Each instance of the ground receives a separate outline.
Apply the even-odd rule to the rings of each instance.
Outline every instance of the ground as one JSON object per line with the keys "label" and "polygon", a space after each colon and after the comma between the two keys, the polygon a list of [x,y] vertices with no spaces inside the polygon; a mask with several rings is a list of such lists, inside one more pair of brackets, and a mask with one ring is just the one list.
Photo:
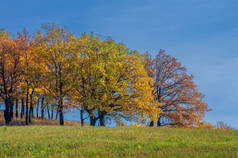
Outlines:
{"label": "ground", "polygon": [[238,131],[230,130],[193,129],[175,128],[126,127],[109,128],[107,127],[94,127],[64,126],[66,127],[58,126],[0,126],[0,157],[80,157],[162,157],[179,157],[177,158],[185,157],[189,158],[193,157],[204,158],[217,157],[222,158],[231,157],[238,158]]}
{"label": "ground", "polygon": [[[36,116],[32,119],[32,121],[31,125],[59,125],[59,120],[53,119],[47,119],[47,115],[46,114],[46,118],[42,119],[41,120],[40,115],[38,119]],[[16,126],[14,125],[18,126],[25,125],[25,116],[23,116],[22,120],[20,114],[19,112],[17,119],[16,116],[16,115],[14,112],[14,117],[12,121],[10,123],[11,126]],[[81,124],[80,122],[76,121],[71,121],[65,120],[64,122],[66,126],[80,126]],[[4,112],[2,111],[0,111],[0,126],[5,125],[4,114]]]}

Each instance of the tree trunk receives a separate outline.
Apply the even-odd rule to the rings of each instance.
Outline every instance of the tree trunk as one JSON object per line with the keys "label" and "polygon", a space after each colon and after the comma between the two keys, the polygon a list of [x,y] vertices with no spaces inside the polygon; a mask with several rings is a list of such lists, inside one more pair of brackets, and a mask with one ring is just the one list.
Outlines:
{"label": "tree trunk", "polygon": [[51,107],[51,119],[53,119],[54,109],[52,104]]}
{"label": "tree trunk", "polygon": [[84,126],[84,124],[83,111],[84,111],[81,107],[80,112],[81,122],[81,126]]}
{"label": "tree trunk", "polygon": [[28,106],[26,106],[25,120],[25,124],[28,125],[29,123],[29,113]]}
{"label": "tree trunk", "polygon": [[18,99],[16,99],[16,112],[15,115],[17,119],[18,117]]}
{"label": "tree trunk", "polygon": [[95,126],[96,124],[96,120],[97,120],[94,115],[92,111],[91,110],[87,110],[88,113],[90,118],[90,124],[91,126]]}
{"label": "tree trunk", "polygon": [[104,118],[106,113],[105,111],[99,111],[99,118],[100,126],[105,126],[105,122]]}
{"label": "tree trunk", "polygon": [[152,127],[154,126],[154,121],[151,121],[149,126]]}
{"label": "tree trunk", "polygon": [[11,99],[5,99],[5,105],[4,116],[6,125],[9,125],[12,119],[11,116],[11,107],[13,107],[13,103],[12,103]]}
{"label": "tree trunk", "polygon": [[[158,92],[159,92],[157,96],[158,98],[158,102],[161,102],[161,92],[162,88],[160,87],[159,86],[159,90],[157,86]],[[161,126],[161,116],[159,116],[159,119],[157,121],[157,127]]]}
{"label": "tree trunk", "polygon": [[58,107],[59,106],[60,121],[60,125],[64,125],[63,110],[63,83],[61,81],[61,70],[60,72],[60,79],[59,88],[60,92],[59,101]]}
{"label": "tree trunk", "polygon": [[14,104],[11,100],[10,111],[10,117],[12,121],[13,118],[13,110]]}
{"label": "tree trunk", "polygon": [[5,105],[4,116],[6,125],[9,125],[10,121],[10,110],[9,103],[5,101]]}
{"label": "tree trunk", "polygon": [[33,99],[34,89],[31,94],[30,101],[30,117],[33,118],[34,118],[34,112],[33,109],[34,111],[33,106]]}
{"label": "tree trunk", "polygon": [[29,88],[27,84],[26,97],[26,110],[25,123],[27,126],[29,123],[29,110],[27,109],[29,109],[28,105],[29,99]]}
{"label": "tree trunk", "polygon": [[31,119],[33,118],[33,99],[34,89],[33,89],[30,95],[30,105],[29,118],[29,123],[33,122],[32,121]]}
{"label": "tree trunk", "polygon": [[39,107],[40,99],[38,97],[36,110],[37,116],[38,119],[39,117]]}
{"label": "tree trunk", "polygon": [[63,111],[63,106],[61,106],[59,110],[60,118],[60,125],[64,125]]}
{"label": "tree trunk", "polygon": [[56,119],[57,120],[58,119],[58,115],[59,111],[57,107],[56,112],[55,120]]}
{"label": "tree trunk", "polygon": [[48,116],[48,119],[50,119],[50,113],[49,104],[47,103],[46,102]]}
{"label": "tree trunk", "polygon": [[99,119],[100,121],[100,126],[105,126],[104,118],[103,114],[102,117],[101,115]]}
{"label": "tree trunk", "polygon": [[161,126],[161,118],[160,116],[157,122],[157,127]]}
{"label": "tree trunk", "polygon": [[96,120],[94,116],[92,118],[90,115],[90,124],[91,126],[95,126],[96,124]]}
{"label": "tree trunk", "polygon": [[21,99],[21,120],[23,117],[25,112],[24,99]]}
{"label": "tree trunk", "polygon": [[30,111],[31,113],[31,118],[34,118],[34,107],[32,106]]}
{"label": "tree trunk", "polygon": [[44,96],[41,101],[41,118],[43,121],[44,117]]}

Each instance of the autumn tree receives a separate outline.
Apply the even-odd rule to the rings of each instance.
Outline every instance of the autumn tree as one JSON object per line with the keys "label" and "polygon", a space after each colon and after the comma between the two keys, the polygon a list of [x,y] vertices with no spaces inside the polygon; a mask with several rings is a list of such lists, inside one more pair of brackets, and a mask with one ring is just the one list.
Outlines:
{"label": "autumn tree", "polygon": [[43,25],[44,31],[36,32],[33,38],[28,35],[27,31],[18,34],[17,38],[11,38],[7,32],[3,30],[0,31],[0,98],[5,104],[4,116],[7,124],[10,123],[13,117],[13,106],[15,101],[16,105],[16,118],[18,115],[18,105],[21,101],[21,119],[25,114],[25,123],[29,124],[33,115],[35,105],[38,118],[39,116],[39,107],[41,112],[41,118],[44,119],[46,111],[49,119],[52,119],[54,111],[56,111],[56,119],[59,114],[60,125],[64,125],[64,120],[63,115],[66,108],[77,107],[80,111],[82,124],[85,119],[84,114],[88,113],[91,125],[95,126],[98,121],[101,126],[105,126],[107,117],[113,119],[117,122],[124,120],[132,120],[141,123],[149,121],[151,126],[154,126],[156,121],[158,126],[168,125],[185,126],[199,126],[204,115],[209,110],[207,104],[203,101],[204,95],[198,92],[197,88],[193,80],[193,76],[188,74],[185,69],[177,59],[160,51],[154,59],[148,52],[143,56],[137,51],[128,49],[125,45],[110,38],[103,40],[98,36],[83,34],[80,38],[63,28],[53,24]]}
{"label": "autumn tree", "polygon": [[43,78],[42,87],[47,94],[48,95],[53,97],[57,102],[57,111],[59,112],[60,120],[60,125],[64,125],[64,121],[63,114],[65,105],[64,99],[70,89],[69,90],[68,81],[71,75],[70,70],[69,62],[72,56],[72,52],[74,51],[77,46],[76,39],[73,34],[65,30],[64,28],[55,26],[55,24],[51,24],[47,25],[44,25],[45,32],[37,32],[35,38],[37,48],[35,51],[38,55],[38,59],[41,60],[42,64],[43,73],[41,77]]}
{"label": "autumn tree", "polygon": [[[157,122],[157,126],[171,125],[184,126],[199,126],[201,121],[204,116],[205,112],[209,111],[208,106],[203,100],[204,97],[205,96],[198,92],[197,88],[193,80],[193,75],[187,75],[186,68],[182,66],[180,62],[177,61],[177,59],[169,55],[165,54],[163,50],[162,50],[156,55],[155,59],[149,58],[145,58],[147,61],[147,68],[146,66],[148,72],[153,78],[155,80],[153,93],[156,101],[160,102],[162,104],[160,108],[162,112]],[[154,124],[153,120],[150,125]]]}
{"label": "autumn tree", "polygon": [[30,122],[31,124],[31,117],[33,114],[33,99],[36,86],[37,86],[38,78],[36,75],[35,67],[34,66],[36,65],[33,60],[34,57],[32,53],[33,51],[33,44],[34,42],[32,41],[30,36],[27,30],[25,28],[23,32],[24,33],[18,33],[18,37],[16,39],[17,44],[18,44],[21,49],[22,53],[21,59],[22,69],[22,73],[21,80],[19,88],[20,88],[20,95],[25,101],[25,105],[26,109],[25,114],[25,122],[27,126]]}
{"label": "autumn tree", "polygon": [[105,117],[108,116],[114,118],[123,117],[123,118],[139,120],[143,122],[145,116],[149,117],[153,119],[159,114],[159,110],[155,108],[153,103],[152,89],[149,85],[153,82],[148,76],[141,59],[136,51],[129,51],[123,44],[117,43],[113,39],[102,40],[96,36],[90,35],[87,39],[86,45],[80,50],[81,54],[77,59],[74,66],[73,88],[76,99],[80,104],[81,108],[87,111],[90,117],[90,124],[94,126],[98,119],[101,126],[105,126]]}
{"label": "autumn tree", "polygon": [[16,40],[10,38],[9,34],[8,33],[4,31],[0,31],[0,96],[4,102],[5,103],[5,107],[4,114],[6,124],[8,125],[11,121],[13,117],[13,110],[14,102],[16,98],[17,89],[20,79],[22,71],[21,62],[20,64],[21,53],[21,49],[17,43]]}

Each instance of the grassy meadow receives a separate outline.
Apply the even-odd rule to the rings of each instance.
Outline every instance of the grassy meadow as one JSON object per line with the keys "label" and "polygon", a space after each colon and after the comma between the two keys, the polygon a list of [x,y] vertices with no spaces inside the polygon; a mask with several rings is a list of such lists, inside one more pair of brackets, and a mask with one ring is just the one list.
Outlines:
{"label": "grassy meadow", "polygon": [[169,128],[130,127],[119,127],[115,128],[99,127],[89,127],[65,126],[63,127],[57,126],[0,126],[0,157],[58,157],[56,158],[65,157],[162,157],[186,157],[190,158],[194,157],[201,158],[219,157],[222,158],[238,157],[238,131],[230,130],[219,130],[197,129]]}

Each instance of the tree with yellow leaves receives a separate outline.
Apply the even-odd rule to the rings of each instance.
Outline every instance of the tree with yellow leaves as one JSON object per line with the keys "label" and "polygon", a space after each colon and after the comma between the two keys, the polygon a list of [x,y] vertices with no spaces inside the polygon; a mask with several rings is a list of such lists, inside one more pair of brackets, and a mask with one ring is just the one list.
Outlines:
{"label": "tree with yellow leaves", "polygon": [[72,53],[78,48],[77,41],[78,39],[73,36],[73,34],[65,30],[65,28],[60,27],[53,24],[43,25],[45,32],[37,32],[35,36],[35,41],[36,47],[35,51],[38,55],[38,60],[41,60],[42,64],[43,73],[41,77],[43,78],[42,86],[42,90],[47,93],[48,96],[52,96],[56,100],[58,105],[57,110],[59,112],[60,120],[60,125],[64,125],[64,120],[63,115],[65,103],[64,100],[66,95],[69,90],[69,80],[71,75],[70,68],[70,62],[72,57]]}
{"label": "tree with yellow leaves", "polygon": [[16,116],[18,113],[18,99],[21,99],[22,105],[21,119],[26,106],[25,119],[26,124],[30,123],[33,116],[35,102],[37,102],[37,118],[38,116],[38,108],[41,107],[41,117],[43,120],[46,110],[49,119],[53,117],[53,112],[56,111],[56,119],[59,113],[60,125],[64,125],[64,112],[66,108],[77,107],[80,111],[82,124],[85,119],[84,114],[89,114],[90,124],[94,126],[98,123],[102,126],[105,126],[107,118],[113,119],[120,123],[121,120],[132,120],[135,122],[144,124],[150,122],[150,126],[154,126],[156,121],[158,126],[166,125],[189,126],[199,126],[201,120],[204,116],[205,112],[209,111],[208,106],[203,100],[203,95],[197,91],[197,87],[193,81],[193,76],[186,73],[186,70],[177,59],[166,54],[162,51],[153,59],[148,52],[143,56],[136,51],[128,49],[125,45],[110,38],[103,40],[98,36],[84,34],[78,37],[64,28],[51,24],[43,25],[44,31],[35,32],[33,37],[29,36],[26,31],[14,38],[10,38],[9,33],[0,30],[0,100],[5,102],[5,109],[4,113],[6,124],[10,123],[13,117],[13,106],[16,101]]}
{"label": "tree with yellow leaves", "polygon": [[103,41],[98,37],[91,35],[89,36],[85,35],[87,41],[85,46],[80,50],[81,54],[74,62],[74,71],[73,86],[76,101],[79,102],[82,109],[88,112],[90,119],[90,124],[94,126],[98,119],[101,126],[105,126],[105,117],[108,116],[115,118],[121,117],[129,119],[144,121],[145,117],[149,117],[154,120],[160,112],[156,107],[153,101],[152,90],[150,86],[153,81],[147,74],[141,59],[136,51],[129,51],[123,44],[117,43],[114,40],[110,39]]}
{"label": "tree with yellow leaves", "polygon": [[34,48],[33,46],[34,40],[33,42],[31,38],[30,40],[30,36],[28,33],[26,29],[24,29],[23,33],[18,33],[18,38],[17,36],[16,41],[19,46],[20,47],[22,56],[21,57],[22,72],[20,86],[19,84],[20,92],[18,93],[22,93],[20,95],[25,101],[26,112],[25,113],[25,122],[27,126],[30,122],[31,124],[31,117],[33,114],[33,99],[35,90],[37,87],[39,73],[37,76],[36,66],[36,63],[34,63],[33,49]]}

